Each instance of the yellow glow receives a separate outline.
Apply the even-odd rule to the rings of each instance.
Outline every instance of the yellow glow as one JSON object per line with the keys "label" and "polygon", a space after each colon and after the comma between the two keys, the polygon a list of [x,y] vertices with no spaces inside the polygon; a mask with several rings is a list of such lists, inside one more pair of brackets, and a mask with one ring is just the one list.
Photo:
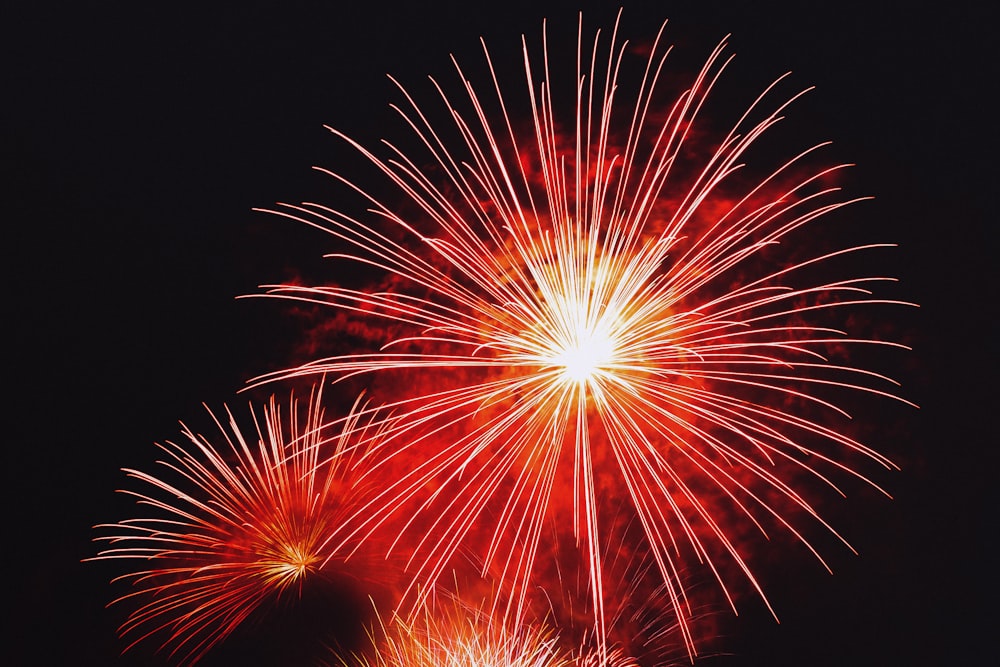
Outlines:
{"label": "yellow glow", "polygon": [[278,546],[277,559],[265,563],[265,569],[275,578],[286,582],[290,582],[305,576],[320,559],[307,544],[294,544],[289,542]]}

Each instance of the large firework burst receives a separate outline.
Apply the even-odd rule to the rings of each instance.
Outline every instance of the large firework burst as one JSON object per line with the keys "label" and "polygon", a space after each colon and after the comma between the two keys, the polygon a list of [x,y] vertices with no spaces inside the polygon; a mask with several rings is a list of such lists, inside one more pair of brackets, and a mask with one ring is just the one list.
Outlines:
{"label": "large firework burst", "polygon": [[628,498],[681,624],[690,610],[678,575],[684,550],[709,566],[730,597],[717,557],[725,553],[757,591],[761,589],[734,537],[748,525],[785,527],[816,553],[790,516],[806,515],[834,533],[802,491],[803,477],[834,486],[830,471],[867,480],[854,466],[858,458],[889,468],[890,461],[838,428],[846,392],[893,396],[891,379],[852,364],[844,353],[864,345],[895,346],[845,329],[846,315],[864,306],[898,302],[873,296],[872,289],[889,277],[844,275],[844,259],[880,246],[854,246],[802,255],[803,227],[853,202],[834,184],[843,165],[820,164],[822,144],[807,148],[751,177],[742,168],[798,95],[779,96],[785,76],[768,86],[723,133],[698,132],[704,105],[730,59],[722,42],[686,88],[665,106],[661,91],[667,54],[660,32],[648,52],[634,96],[623,104],[619,80],[631,53],[616,31],[586,47],[581,24],[576,55],[575,97],[564,109],[554,94],[546,44],[539,83],[526,41],[523,50],[534,136],[527,140],[510,112],[512,105],[484,48],[492,79],[493,110],[456,64],[464,99],[452,98],[435,82],[450,123],[435,122],[401,85],[408,106],[397,110],[425,150],[420,156],[386,141],[384,158],[333,129],[395,185],[409,203],[394,207],[341,174],[327,172],[366,198],[370,216],[363,219],[321,204],[282,205],[272,212],[323,229],[354,248],[337,256],[386,271],[391,276],[383,290],[342,286],[268,286],[271,296],[323,304],[374,323],[385,333],[379,351],[324,358],[261,380],[322,373],[337,377],[398,374],[396,395],[384,401],[393,410],[375,467],[397,465],[381,493],[361,511],[361,533],[371,534],[396,515],[421,539],[412,559],[416,596],[428,591],[458,550],[489,524],[481,555],[513,592],[506,616],[517,626],[547,517],[570,525],[588,565],[596,636],[605,637],[603,554],[613,536],[601,520],[601,497]]}
{"label": "large firework burst", "polygon": [[[125,470],[146,489],[124,491],[152,510],[149,516],[97,527],[110,533],[96,538],[109,544],[95,559],[138,560],[140,568],[122,577],[131,581],[134,589],[114,602],[137,601],[119,633],[135,638],[129,648],[149,637],[160,636],[163,648],[186,662],[194,662],[246,620],[261,604],[301,585],[333,555],[322,547],[341,531],[354,488],[344,458],[336,457],[323,464],[322,458],[345,448],[343,435],[327,440],[321,436],[324,420],[319,389],[311,395],[304,416],[293,398],[284,423],[281,408],[272,396],[260,420],[251,409],[253,431],[244,434],[227,408],[228,429],[212,414],[225,444],[220,446],[184,426],[185,445],[168,442],[159,446],[166,456],[159,474]],[[360,431],[355,414],[346,420],[346,431]]]}

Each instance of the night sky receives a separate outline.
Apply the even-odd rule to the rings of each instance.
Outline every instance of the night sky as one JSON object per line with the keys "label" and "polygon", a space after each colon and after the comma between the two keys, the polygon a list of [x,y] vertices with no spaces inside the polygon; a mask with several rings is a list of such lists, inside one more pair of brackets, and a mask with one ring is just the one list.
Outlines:
{"label": "night sky", "polygon": [[[250,378],[283,365],[297,334],[276,308],[259,300],[235,300],[263,283],[336,270],[318,260],[328,243],[320,233],[250,210],[280,201],[323,200],[335,191],[311,166],[336,166],[345,151],[322,126],[329,123],[368,143],[404,133],[387,106],[401,99],[384,74],[390,73],[430,100],[429,73],[457,89],[448,54],[479,68],[479,36],[516,68],[521,33],[537,44],[543,17],[554,32],[573,35],[581,7],[588,27],[611,26],[618,5],[514,0],[480,8],[461,2],[372,2],[318,2],[168,3],[25,3],[2,11],[4,247],[8,286],[4,469],[7,479],[5,549],[9,614],[1,662],[11,665],[168,665],[144,651],[124,655],[115,629],[125,610],[106,607],[117,565],[79,562],[97,552],[92,525],[127,518],[132,503],[113,492],[124,485],[123,467],[151,468],[155,441],[178,438],[178,420],[205,426],[204,407],[246,403],[237,393]],[[792,69],[796,86],[818,88],[790,112],[807,130],[802,143],[833,139],[837,157],[858,163],[849,181],[852,193],[876,195],[851,213],[870,241],[900,243],[887,259],[886,272],[902,278],[899,294],[922,305],[891,324],[916,351],[895,359],[902,395],[921,405],[920,411],[887,409],[879,449],[901,464],[902,471],[881,477],[895,501],[864,492],[828,507],[830,518],[862,553],[858,558],[830,544],[831,578],[800,548],[765,574],[783,623],[776,625],[757,601],[746,600],[740,619],[725,623],[727,656],[706,664],[781,666],[900,665],[981,665],[996,657],[996,500],[991,488],[998,463],[995,415],[996,265],[985,221],[995,216],[995,114],[991,94],[998,80],[990,17],[960,0],[931,11],[882,9],[880,3],[646,2],[625,5],[624,36],[650,39],[664,17],[683,62],[697,63],[728,32],[737,61],[720,86],[745,103],[776,76]],[[276,664],[265,650],[237,664]]]}

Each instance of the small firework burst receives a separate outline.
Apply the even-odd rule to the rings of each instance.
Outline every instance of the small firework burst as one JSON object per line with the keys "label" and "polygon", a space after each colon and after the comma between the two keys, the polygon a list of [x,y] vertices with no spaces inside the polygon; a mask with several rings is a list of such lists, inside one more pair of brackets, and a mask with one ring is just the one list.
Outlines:
{"label": "small firework burst", "polygon": [[368,651],[354,655],[350,660],[339,660],[344,667],[569,667],[575,663],[571,652],[562,648],[558,633],[550,627],[531,624],[512,629],[495,619],[486,609],[472,606],[449,594],[440,594],[433,599],[428,599],[419,612],[406,619],[395,614],[389,624],[380,624],[370,636],[372,640]]}
{"label": "small firework burst", "polygon": [[822,163],[820,143],[746,176],[745,164],[800,93],[774,100],[783,76],[739,113],[728,131],[699,133],[703,107],[729,61],[723,41],[686,88],[662,106],[666,56],[660,32],[637,73],[637,94],[623,106],[628,49],[616,30],[586,46],[580,22],[573,96],[563,107],[553,91],[549,54],[544,52],[541,83],[525,42],[524,57],[533,127],[527,140],[510,116],[513,107],[488,55],[494,112],[458,66],[464,101],[435,86],[447,109],[447,127],[437,122],[403,89],[409,107],[397,109],[428,153],[418,157],[386,141],[383,157],[335,131],[399,188],[408,205],[392,206],[340,174],[330,174],[365,197],[372,217],[366,220],[320,204],[285,205],[272,212],[325,230],[354,250],[336,255],[389,273],[385,288],[271,285],[270,296],[331,306],[386,332],[379,351],[329,357],[260,381],[326,373],[335,378],[393,375],[397,393],[383,400],[396,414],[387,422],[382,461],[408,459],[399,476],[385,476],[384,489],[358,515],[367,536],[400,516],[421,541],[413,557],[415,606],[489,518],[492,534],[476,546],[514,592],[507,610],[517,628],[532,581],[541,532],[549,516],[571,531],[587,567],[599,661],[605,660],[607,626],[604,557],[610,538],[598,515],[600,497],[624,498],[631,504],[691,655],[696,651],[685,620],[692,610],[679,579],[685,555],[707,565],[733,603],[717,559],[720,554],[763,596],[738,537],[747,527],[786,529],[820,557],[790,515],[807,518],[836,535],[803,489],[833,485],[836,473],[870,481],[855,465],[866,462],[892,469],[892,462],[839,428],[848,414],[844,394],[894,397],[895,382],[850,360],[854,349],[903,347],[850,329],[847,312],[895,302],[872,293],[891,278],[844,273],[843,260],[880,246],[853,246],[802,254],[805,227],[850,204],[834,182],[845,165]]}
{"label": "small firework burst", "polygon": [[[313,390],[303,417],[298,400],[291,398],[286,424],[280,406],[272,396],[260,420],[251,407],[253,431],[244,433],[227,407],[228,428],[209,410],[225,444],[221,446],[183,426],[184,444],[168,442],[159,446],[166,456],[157,475],[126,469],[127,476],[139,480],[145,489],[121,491],[137,498],[140,506],[153,509],[152,516],[96,526],[109,534],[95,538],[109,545],[94,560],[127,560],[139,563],[139,569],[120,578],[131,581],[134,590],[114,601],[138,604],[119,629],[121,635],[134,638],[128,648],[145,639],[159,636],[162,649],[184,662],[194,663],[254,613],[264,603],[290,591],[297,591],[335,555],[324,548],[340,530],[354,485],[348,479],[345,461],[333,455],[345,448],[345,437],[324,438],[320,390]],[[354,415],[344,420],[346,431],[362,431]]]}

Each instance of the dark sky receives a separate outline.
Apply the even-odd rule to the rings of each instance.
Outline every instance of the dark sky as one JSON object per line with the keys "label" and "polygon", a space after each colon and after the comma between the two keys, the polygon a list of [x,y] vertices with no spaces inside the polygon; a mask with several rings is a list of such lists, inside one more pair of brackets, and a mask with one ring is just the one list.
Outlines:
{"label": "dark sky", "polygon": [[[521,32],[537,41],[542,18],[570,33],[579,4],[515,0],[481,8],[463,2],[372,2],[328,2],[161,3],[27,3],[3,9],[3,173],[8,335],[5,468],[8,520],[5,535],[9,606],[15,618],[1,652],[14,650],[10,665],[141,665],[150,658],[141,654],[119,657],[118,610],[105,610],[112,566],[79,563],[94,552],[91,525],[120,518],[129,506],[112,492],[124,482],[120,467],[150,465],[154,441],[177,437],[177,420],[203,420],[201,404],[243,403],[235,394],[247,379],[277,364],[291,333],[262,302],[233,299],[260,284],[317,269],[323,238],[250,210],[281,200],[322,199],[330,190],[312,165],[333,165],[341,149],[321,125],[329,123],[369,141],[398,132],[386,105],[398,99],[385,73],[423,90],[427,73],[454,83],[447,55],[478,64],[481,34],[496,52],[515,57]],[[745,617],[727,627],[733,656],[716,664],[786,666],[857,665],[980,665],[996,654],[996,556],[990,551],[998,525],[992,480],[997,468],[995,413],[995,262],[985,220],[995,215],[995,115],[990,92],[996,85],[993,19],[960,0],[930,11],[882,8],[883,3],[640,3],[657,9],[625,6],[625,35],[649,38],[664,17],[672,20],[667,36],[694,62],[728,32],[738,62],[724,86],[750,96],[783,71],[794,70],[796,84],[818,86],[801,109],[815,140],[834,138],[838,155],[858,163],[851,186],[877,197],[861,213],[873,240],[899,242],[890,269],[903,280],[903,293],[923,306],[900,324],[916,350],[902,368],[903,394],[922,406],[893,427],[884,448],[904,469],[885,480],[897,500],[850,499],[832,511],[862,556],[833,555],[836,575],[829,577],[802,555],[773,573],[783,623],[776,626],[750,603]],[[583,7],[588,26],[611,25],[616,6]]]}

